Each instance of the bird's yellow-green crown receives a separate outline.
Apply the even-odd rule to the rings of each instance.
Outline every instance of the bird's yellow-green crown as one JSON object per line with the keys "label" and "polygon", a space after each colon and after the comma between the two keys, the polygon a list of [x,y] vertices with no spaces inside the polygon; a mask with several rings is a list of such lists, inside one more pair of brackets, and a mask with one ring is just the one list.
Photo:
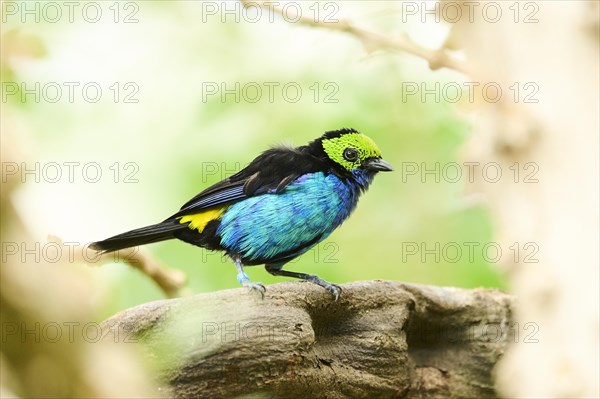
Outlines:
{"label": "bird's yellow-green crown", "polygon": [[329,158],[342,166],[349,171],[351,171],[358,167],[365,161],[372,158],[381,158],[381,151],[373,140],[369,137],[354,131],[332,138],[323,138],[322,143],[323,149]]}

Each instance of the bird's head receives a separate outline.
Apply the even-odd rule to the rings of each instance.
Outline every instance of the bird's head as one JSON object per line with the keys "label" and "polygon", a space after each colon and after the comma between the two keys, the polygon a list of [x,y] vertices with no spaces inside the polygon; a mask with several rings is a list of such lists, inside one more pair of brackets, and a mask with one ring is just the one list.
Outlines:
{"label": "bird's head", "polygon": [[352,174],[359,171],[363,171],[375,173],[381,171],[392,171],[393,169],[391,165],[382,159],[380,150],[372,139],[353,129],[342,129],[340,130],[326,132],[324,135],[312,142],[309,146],[314,153],[318,154],[335,170],[344,174]]}

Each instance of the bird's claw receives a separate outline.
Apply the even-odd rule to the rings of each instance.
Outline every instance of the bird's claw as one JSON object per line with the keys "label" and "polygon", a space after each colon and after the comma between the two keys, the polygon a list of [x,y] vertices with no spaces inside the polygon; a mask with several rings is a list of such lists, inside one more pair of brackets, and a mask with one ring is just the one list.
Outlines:
{"label": "bird's claw", "polygon": [[342,291],[342,289],[339,285],[328,282],[314,275],[311,275],[306,279],[302,281],[314,283],[326,289],[334,297],[334,301],[338,301],[340,295]]}
{"label": "bird's claw", "polygon": [[246,280],[242,282],[243,287],[245,287],[250,291],[257,291],[260,295],[262,300],[263,298],[264,300],[264,295],[266,291],[266,288],[262,283],[258,282],[253,282]]}
{"label": "bird's claw", "polygon": [[339,297],[341,293],[342,289],[339,285],[328,283],[324,288],[331,293],[334,299],[334,301],[338,301]]}

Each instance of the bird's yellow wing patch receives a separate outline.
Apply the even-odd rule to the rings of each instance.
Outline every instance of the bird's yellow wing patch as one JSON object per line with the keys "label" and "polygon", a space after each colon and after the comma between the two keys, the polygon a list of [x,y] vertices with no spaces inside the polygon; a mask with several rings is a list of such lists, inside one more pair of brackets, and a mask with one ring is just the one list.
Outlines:
{"label": "bird's yellow wing patch", "polygon": [[200,234],[209,222],[218,218],[223,214],[227,207],[211,209],[196,214],[186,215],[180,218],[180,222],[181,224],[189,222],[188,227],[193,230],[197,230]]}

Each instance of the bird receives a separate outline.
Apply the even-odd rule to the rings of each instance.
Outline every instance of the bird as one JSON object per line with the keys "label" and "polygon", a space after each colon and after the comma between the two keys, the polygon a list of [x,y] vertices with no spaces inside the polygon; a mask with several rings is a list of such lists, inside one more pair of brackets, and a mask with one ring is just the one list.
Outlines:
{"label": "bird", "polygon": [[92,249],[105,253],[171,239],[178,239],[187,243],[210,250],[223,251],[232,261],[237,271],[237,280],[243,286],[264,296],[266,289],[262,283],[252,282],[244,270],[245,266],[265,265],[266,271],[272,275],[290,277],[317,284],[327,290],[337,302],[341,292],[340,286],[321,279],[317,275],[284,270],[282,266],[309,250],[327,237],[348,218],[356,207],[359,197],[369,186],[378,172],[393,171],[392,165],[382,159],[381,151],[372,139],[351,127],[326,132],[316,139],[301,147],[275,146],[263,152],[241,170],[202,191],[183,205],[178,212],[159,223],[129,231],[91,244]]}

